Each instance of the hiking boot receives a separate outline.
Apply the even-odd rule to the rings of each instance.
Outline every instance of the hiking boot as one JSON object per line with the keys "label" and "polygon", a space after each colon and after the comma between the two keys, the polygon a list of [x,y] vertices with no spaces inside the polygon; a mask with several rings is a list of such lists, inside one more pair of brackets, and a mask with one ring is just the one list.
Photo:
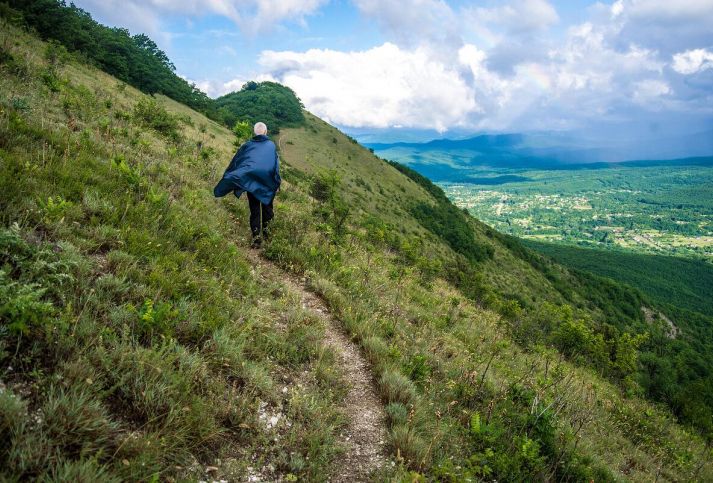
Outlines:
{"label": "hiking boot", "polygon": [[262,243],[262,241],[260,237],[258,236],[256,237],[254,237],[251,244],[251,248],[260,248]]}

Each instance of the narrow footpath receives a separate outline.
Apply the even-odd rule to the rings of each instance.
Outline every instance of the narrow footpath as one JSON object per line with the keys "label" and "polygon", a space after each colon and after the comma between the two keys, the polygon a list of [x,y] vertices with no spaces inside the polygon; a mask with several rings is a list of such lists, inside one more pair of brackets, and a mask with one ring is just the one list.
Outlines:
{"label": "narrow footpath", "polygon": [[340,445],[344,448],[344,453],[335,466],[334,473],[329,476],[329,481],[337,483],[369,481],[369,477],[386,463],[386,439],[385,412],[375,387],[369,364],[363,356],[359,348],[345,333],[339,321],[335,319],[321,298],[306,288],[303,282],[264,259],[254,250],[250,250],[248,256],[259,276],[273,280],[278,280],[300,296],[303,308],[313,313],[325,321],[325,345],[332,349],[338,356],[337,360],[348,387],[348,392],[342,408],[349,421],[348,427],[344,428],[339,436]]}

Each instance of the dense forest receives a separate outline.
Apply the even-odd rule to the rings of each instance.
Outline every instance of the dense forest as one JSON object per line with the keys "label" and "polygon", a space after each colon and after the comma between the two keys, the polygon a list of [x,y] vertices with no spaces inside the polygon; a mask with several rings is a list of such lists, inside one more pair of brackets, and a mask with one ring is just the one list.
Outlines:
{"label": "dense forest", "polygon": [[705,261],[689,258],[637,253],[620,250],[605,250],[567,245],[560,243],[546,243],[533,240],[523,240],[527,246],[547,255],[565,265],[623,282],[645,293],[659,304],[669,304],[713,317],[713,264]]}

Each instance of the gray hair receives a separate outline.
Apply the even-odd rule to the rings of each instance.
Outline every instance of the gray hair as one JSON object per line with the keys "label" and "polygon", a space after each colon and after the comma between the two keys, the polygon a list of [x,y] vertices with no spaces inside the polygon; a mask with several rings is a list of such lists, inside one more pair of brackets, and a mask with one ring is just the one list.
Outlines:
{"label": "gray hair", "polygon": [[267,127],[265,123],[261,122],[257,122],[254,126],[254,134],[257,135],[265,135],[267,132]]}

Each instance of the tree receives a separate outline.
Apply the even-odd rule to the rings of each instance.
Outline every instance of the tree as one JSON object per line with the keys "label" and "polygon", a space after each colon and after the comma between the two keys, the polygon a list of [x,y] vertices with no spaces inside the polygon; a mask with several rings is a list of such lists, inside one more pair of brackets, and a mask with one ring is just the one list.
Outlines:
{"label": "tree", "polygon": [[164,66],[168,67],[171,71],[175,71],[175,66],[164,52],[158,48],[157,44],[145,34],[139,34],[132,37],[132,39],[138,47],[145,50],[161,62]]}
{"label": "tree", "polygon": [[244,121],[236,122],[233,128],[233,132],[237,138],[234,141],[234,147],[238,148],[244,143],[252,137],[253,131],[251,126],[248,122]]}

